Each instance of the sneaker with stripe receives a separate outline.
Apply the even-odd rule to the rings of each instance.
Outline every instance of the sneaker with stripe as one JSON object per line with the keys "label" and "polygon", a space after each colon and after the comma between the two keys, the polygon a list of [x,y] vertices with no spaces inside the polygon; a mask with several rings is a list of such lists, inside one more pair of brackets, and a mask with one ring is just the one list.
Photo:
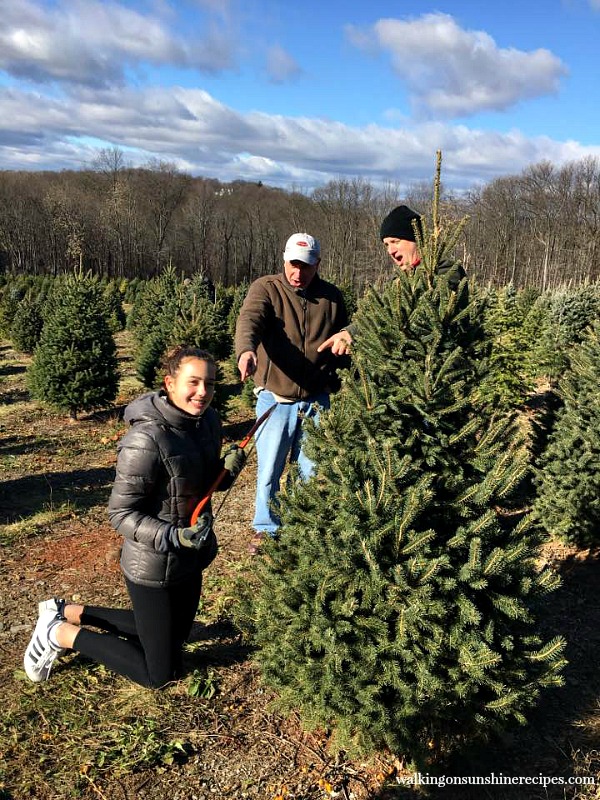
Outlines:
{"label": "sneaker with stripe", "polygon": [[62,619],[65,619],[64,612],[66,601],[64,598],[53,597],[53,598],[44,601],[40,601],[38,605],[38,612],[40,616],[45,612],[50,611],[54,611],[54,613]]}
{"label": "sneaker with stripe", "polygon": [[23,662],[26,674],[32,682],[42,682],[47,680],[55,660],[67,651],[54,645],[50,640],[50,633],[53,628],[65,620],[63,615],[64,603],[59,607],[60,601],[54,599],[50,601],[42,601],[39,605],[39,616],[32,636],[26,649]]}

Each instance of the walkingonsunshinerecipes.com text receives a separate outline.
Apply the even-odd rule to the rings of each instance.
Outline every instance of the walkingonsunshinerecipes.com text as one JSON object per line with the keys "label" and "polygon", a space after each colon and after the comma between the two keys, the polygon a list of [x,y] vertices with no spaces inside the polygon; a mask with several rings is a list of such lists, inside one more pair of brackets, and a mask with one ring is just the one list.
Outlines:
{"label": "walkingonsunshinerecipes.com text", "polygon": [[517,786],[532,785],[545,787],[553,785],[563,786],[582,785],[595,785],[595,778],[591,776],[548,776],[541,774],[530,776],[511,776],[493,772],[487,775],[469,776],[459,776],[431,775],[427,773],[416,772],[406,776],[396,776],[397,784],[406,785],[435,785],[441,788],[453,785],[510,785]]}

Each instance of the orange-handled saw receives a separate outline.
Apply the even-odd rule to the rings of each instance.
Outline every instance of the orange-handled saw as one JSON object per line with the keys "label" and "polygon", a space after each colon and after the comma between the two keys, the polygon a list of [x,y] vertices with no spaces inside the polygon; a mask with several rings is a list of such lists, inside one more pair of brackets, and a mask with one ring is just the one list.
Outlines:
{"label": "orange-handled saw", "polygon": [[[209,489],[207,493],[197,505],[194,510],[191,516],[191,520],[190,524],[193,526],[209,501],[212,495],[218,488],[228,471],[223,468]],[[261,425],[266,421],[277,405],[275,402],[255,422],[245,437],[239,442],[238,447],[243,450]]]}

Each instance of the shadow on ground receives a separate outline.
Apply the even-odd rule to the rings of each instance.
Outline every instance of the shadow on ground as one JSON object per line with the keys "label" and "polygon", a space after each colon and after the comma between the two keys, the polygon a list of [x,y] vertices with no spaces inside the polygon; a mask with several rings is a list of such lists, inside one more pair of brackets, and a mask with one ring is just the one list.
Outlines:
{"label": "shadow on ground", "polygon": [[122,420],[127,404],[121,404],[112,406],[106,409],[98,410],[86,415],[80,416],[80,422],[89,421],[99,423],[105,423],[114,420]]}
{"label": "shadow on ground", "polygon": [[11,365],[6,363],[0,366],[0,376],[4,377],[18,375],[26,373],[26,367],[22,365]]}
{"label": "shadow on ground", "polygon": [[47,438],[31,435],[22,436],[8,436],[3,438],[0,442],[0,456],[16,456],[42,452],[47,455],[59,447],[59,444]]}
{"label": "shadow on ground", "polygon": [[226,666],[247,661],[252,651],[251,647],[243,642],[239,631],[231,622],[224,621],[205,625],[195,622],[187,641],[188,645],[184,654],[184,668],[189,672],[202,669],[209,666]]}
{"label": "shadow on ground", "polygon": [[26,402],[30,399],[30,395],[27,390],[15,389],[9,389],[0,393],[0,405],[9,405]]}
{"label": "shadow on ground", "polygon": [[39,475],[30,475],[12,480],[0,482],[0,518],[3,523],[10,523],[33,515],[43,510],[69,502],[77,508],[82,510],[106,503],[114,477],[114,467],[58,472],[49,472]]}

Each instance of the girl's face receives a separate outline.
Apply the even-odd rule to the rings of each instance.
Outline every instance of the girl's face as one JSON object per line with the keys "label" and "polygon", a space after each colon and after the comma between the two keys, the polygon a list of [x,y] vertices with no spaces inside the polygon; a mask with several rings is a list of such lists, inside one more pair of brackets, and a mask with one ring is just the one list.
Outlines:
{"label": "girl's face", "polygon": [[165,385],[168,396],[171,403],[187,413],[196,416],[201,416],[210,404],[214,396],[216,372],[215,365],[209,362],[194,357],[190,357],[182,360],[175,376],[169,375],[165,376]]}

